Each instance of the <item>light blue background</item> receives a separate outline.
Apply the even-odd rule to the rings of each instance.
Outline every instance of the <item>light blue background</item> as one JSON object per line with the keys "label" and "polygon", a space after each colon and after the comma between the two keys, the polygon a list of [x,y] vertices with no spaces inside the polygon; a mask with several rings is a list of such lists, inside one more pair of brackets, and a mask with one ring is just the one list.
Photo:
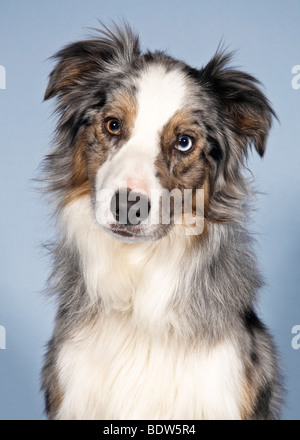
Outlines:
{"label": "light blue background", "polygon": [[300,63],[300,0],[235,0],[163,0],[159,1],[129,0],[120,1],[114,0],[0,0],[0,64],[6,67],[7,89],[0,91],[0,198],[0,235],[1,239],[0,270],[0,325],[5,326],[7,334],[6,350],[0,350],[0,419],[44,419],[42,396],[39,391],[39,379],[45,345],[51,333],[55,307],[42,296],[49,270],[50,261],[40,245],[52,235],[46,202],[33,192],[31,179],[37,175],[37,167],[49,147],[54,124],[50,117],[52,105],[42,102],[51,63],[45,60],[65,44],[87,36],[87,27],[98,27],[97,18],[103,21],[126,19],[140,35],[143,48],[167,50],[170,54],[198,67],[206,63],[214,52],[221,38],[232,49],[239,49],[234,64],[255,75],[262,81],[281,122],[274,125],[265,157],[262,161],[252,155],[248,166],[253,170],[258,190],[265,193],[258,195],[257,211],[253,213],[253,230],[259,239],[258,254],[267,283],[261,293],[260,312],[275,338],[281,356],[287,391],[284,418],[300,419],[300,350],[291,349],[292,327],[300,323],[299,269],[300,245],[299,224],[300,164],[300,91],[292,88],[292,67]]}

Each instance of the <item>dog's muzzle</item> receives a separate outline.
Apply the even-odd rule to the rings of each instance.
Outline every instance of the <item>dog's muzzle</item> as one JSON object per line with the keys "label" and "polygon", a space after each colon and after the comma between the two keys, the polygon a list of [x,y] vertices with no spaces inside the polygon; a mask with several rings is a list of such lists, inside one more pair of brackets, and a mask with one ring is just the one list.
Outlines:
{"label": "dog's muzzle", "polygon": [[126,188],[121,189],[114,194],[111,200],[110,209],[117,224],[127,226],[140,225],[143,221],[147,219],[149,215],[151,207],[150,201],[147,195],[141,193],[137,193],[130,189]]}

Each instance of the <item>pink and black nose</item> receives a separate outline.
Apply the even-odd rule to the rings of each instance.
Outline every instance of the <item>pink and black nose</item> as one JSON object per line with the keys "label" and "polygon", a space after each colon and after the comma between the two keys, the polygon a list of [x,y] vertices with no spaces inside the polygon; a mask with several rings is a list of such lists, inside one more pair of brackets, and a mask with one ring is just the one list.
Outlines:
{"label": "pink and black nose", "polygon": [[151,207],[150,201],[146,194],[138,193],[133,191],[133,190],[126,188],[121,189],[115,193],[111,200],[110,207],[113,216],[117,223],[125,225],[138,225],[148,218]]}

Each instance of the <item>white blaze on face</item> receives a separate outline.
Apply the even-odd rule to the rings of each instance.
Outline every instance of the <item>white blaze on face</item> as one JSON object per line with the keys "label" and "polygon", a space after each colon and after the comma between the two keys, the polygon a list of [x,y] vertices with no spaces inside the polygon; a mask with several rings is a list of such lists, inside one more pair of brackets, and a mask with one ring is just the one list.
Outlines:
{"label": "white blaze on face", "polygon": [[141,77],[138,83],[138,87],[139,91],[137,96],[138,108],[137,118],[135,124],[132,141],[137,143],[141,148],[140,152],[146,153],[148,157],[155,157],[159,151],[158,135],[165,124],[169,121],[176,111],[182,107],[186,93],[186,82],[183,74],[180,71],[174,70],[167,73],[164,67],[160,65],[156,65],[149,68]]}
{"label": "white blaze on face", "polygon": [[[96,182],[97,188],[97,200],[101,199],[98,195],[104,189],[109,189],[112,194],[121,188],[127,187],[136,192],[147,194],[151,199],[151,192],[161,190],[161,184],[156,176],[155,160],[160,151],[160,144],[159,140],[161,131],[164,126],[178,110],[182,107],[187,96],[187,84],[184,74],[178,70],[171,70],[167,72],[163,65],[154,64],[147,68],[137,80],[136,86],[138,91],[136,96],[137,106],[137,114],[131,137],[114,156],[98,169]],[[106,203],[107,225],[114,220],[108,206],[109,195]]]}

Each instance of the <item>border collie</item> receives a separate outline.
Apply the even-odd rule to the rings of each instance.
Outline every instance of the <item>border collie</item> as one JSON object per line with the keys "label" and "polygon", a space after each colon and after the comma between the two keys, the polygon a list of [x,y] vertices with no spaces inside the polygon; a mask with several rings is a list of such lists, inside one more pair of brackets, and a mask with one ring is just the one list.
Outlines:
{"label": "border collie", "polygon": [[42,374],[42,381],[48,417],[54,419],[275,419],[280,415],[281,388],[276,351],[271,337],[255,311],[256,296],[262,282],[247,225],[252,191],[244,172],[248,151],[253,148],[263,157],[270,126],[275,115],[256,78],[230,66],[231,54],[220,48],[204,68],[194,68],[159,51],[141,53],[138,38],[128,26],[104,28],[90,39],[67,45],[55,55],[56,64],[50,76],[44,99],[56,98],[57,128],[53,149],[43,162],[44,178],[56,207],[58,236],[53,248],[53,270],[49,286],[59,300],[55,328],[48,347]]}

